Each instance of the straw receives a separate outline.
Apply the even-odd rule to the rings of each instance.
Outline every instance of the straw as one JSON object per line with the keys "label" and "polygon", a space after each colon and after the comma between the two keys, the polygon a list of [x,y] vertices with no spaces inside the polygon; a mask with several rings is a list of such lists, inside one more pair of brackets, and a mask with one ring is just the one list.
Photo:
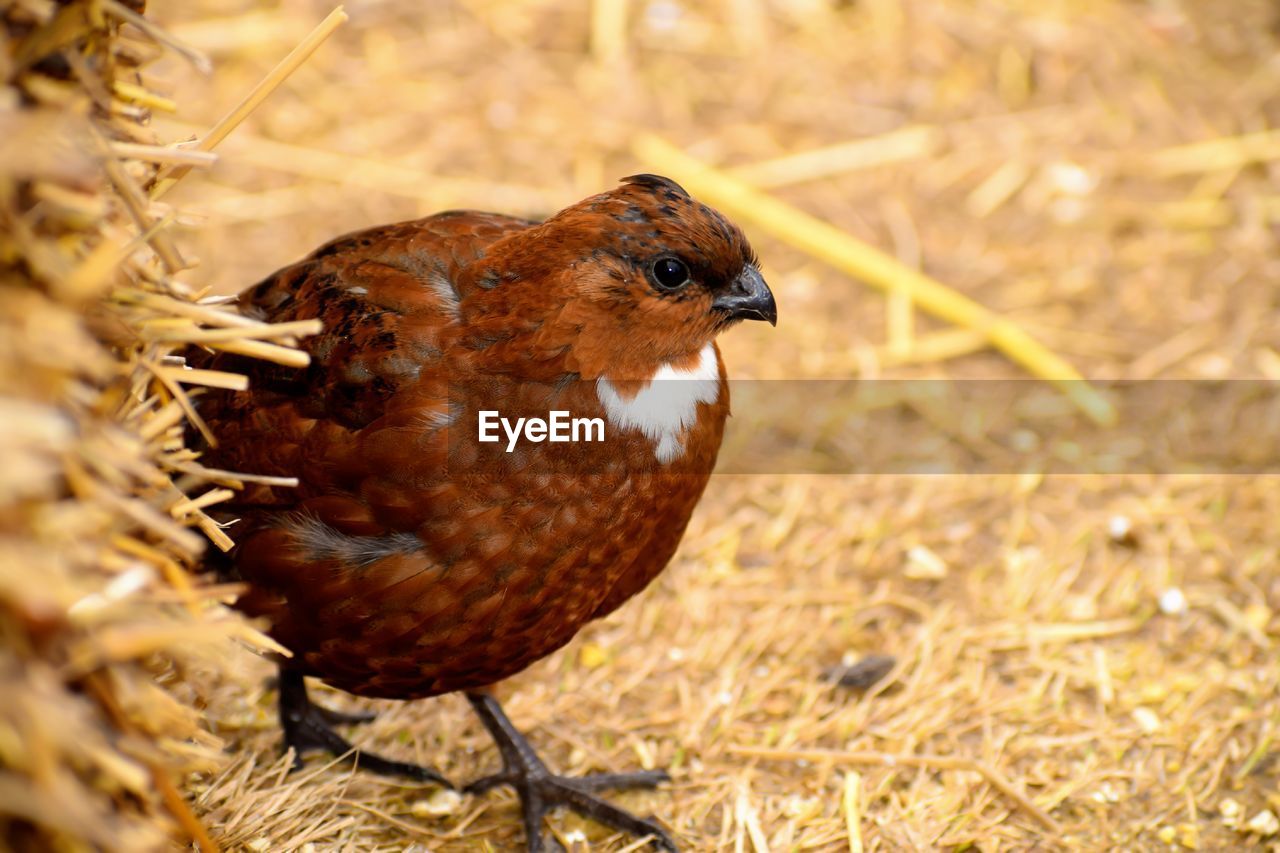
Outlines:
{"label": "straw", "polygon": [[[342,6],[338,6],[300,43],[275,66],[242,100],[200,137],[195,146],[195,151],[210,152],[237,127],[319,48],[348,18]],[[158,176],[151,190],[151,197],[158,200],[190,171],[190,166],[181,165],[163,172]]]}

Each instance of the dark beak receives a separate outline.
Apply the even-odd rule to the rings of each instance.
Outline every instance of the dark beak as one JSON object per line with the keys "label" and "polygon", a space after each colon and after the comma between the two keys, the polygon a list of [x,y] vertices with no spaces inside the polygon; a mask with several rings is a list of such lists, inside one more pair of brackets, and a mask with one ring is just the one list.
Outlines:
{"label": "dark beak", "polygon": [[715,297],[712,304],[712,309],[723,314],[726,320],[750,319],[765,320],[776,327],[777,311],[773,295],[758,270],[753,267],[748,266],[733,280],[728,291]]}

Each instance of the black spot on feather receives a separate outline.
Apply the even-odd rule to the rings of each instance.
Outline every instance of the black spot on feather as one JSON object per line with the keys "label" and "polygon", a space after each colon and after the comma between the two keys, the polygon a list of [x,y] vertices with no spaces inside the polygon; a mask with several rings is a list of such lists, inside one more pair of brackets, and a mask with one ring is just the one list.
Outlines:
{"label": "black spot on feather", "polygon": [[619,221],[635,223],[648,222],[648,215],[639,207],[635,205],[630,205],[626,211],[617,217]]}

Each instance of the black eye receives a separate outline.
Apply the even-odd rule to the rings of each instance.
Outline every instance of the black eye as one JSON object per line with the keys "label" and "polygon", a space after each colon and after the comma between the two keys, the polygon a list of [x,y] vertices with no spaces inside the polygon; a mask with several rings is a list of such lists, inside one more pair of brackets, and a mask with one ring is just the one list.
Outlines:
{"label": "black eye", "polygon": [[654,264],[652,270],[653,276],[658,285],[664,289],[673,290],[680,288],[689,281],[689,272],[687,266],[681,261],[675,258],[668,257],[657,260]]}

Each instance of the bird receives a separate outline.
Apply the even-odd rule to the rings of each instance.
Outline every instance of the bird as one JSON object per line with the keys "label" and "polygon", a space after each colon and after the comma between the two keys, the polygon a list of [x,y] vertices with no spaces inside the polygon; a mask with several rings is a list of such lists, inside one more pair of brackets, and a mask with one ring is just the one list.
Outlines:
{"label": "bird", "polygon": [[[650,788],[669,778],[663,770],[570,777],[554,774],[505,714],[492,688],[568,643],[583,626],[610,613],[650,584],[669,563],[711,476],[729,412],[728,376],[715,339],[742,320],[777,322],[776,302],[743,231],[669,178],[641,173],[540,221],[478,211],[449,211],[340,236],[239,294],[239,309],[250,319],[273,322],[320,319],[323,331],[299,341],[311,362],[301,369],[211,350],[192,352],[189,364],[237,371],[249,377],[249,389],[213,391],[198,401],[212,439],[201,452],[217,468],[257,474],[226,508],[238,521],[236,543],[214,568],[245,586],[234,606],[261,621],[290,654],[278,658],[279,720],[297,766],[307,751],[358,756],[359,768],[453,787],[436,769],[387,759],[353,747],[332,726],[367,721],[368,715],[339,713],[310,702],[307,677],[358,696],[412,700],[461,691],[496,745],[503,767],[464,788],[474,794],[507,784],[518,793],[528,848],[544,850],[544,817],[561,807],[673,851],[677,845],[659,821],[634,816],[599,795],[609,789]],[[578,440],[548,441],[546,415],[566,412],[590,426]],[[540,416],[545,426],[481,441],[484,421],[529,424]],[[271,477],[296,478],[291,488]]]}

